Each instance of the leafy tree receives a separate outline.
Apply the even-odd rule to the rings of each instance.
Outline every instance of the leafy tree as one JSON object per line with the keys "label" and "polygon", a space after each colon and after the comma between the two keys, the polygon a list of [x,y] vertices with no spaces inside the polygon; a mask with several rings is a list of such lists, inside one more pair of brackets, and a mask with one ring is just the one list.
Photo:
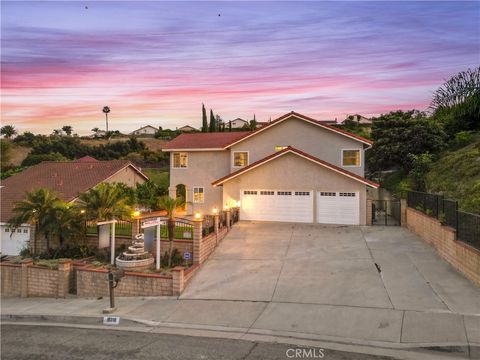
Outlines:
{"label": "leafy tree", "polygon": [[184,202],[183,198],[178,198],[174,199],[167,196],[163,196],[165,197],[160,198],[158,202],[158,207],[163,210],[167,211],[168,222],[167,224],[169,240],[169,252],[168,267],[171,267],[172,261],[173,247],[173,243],[175,227],[175,213],[176,209],[182,206]]}
{"label": "leafy tree", "polygon": [[57,136],[61,136],[62,134],[62,130],[60,129],[54,129],[52,133],[52,135]]}
{"label": "leafy tree", "polygon": [[29,147],[33,146],[36,141],[42,141],[42,139],[47,138],[43,135],[36,135],[31,132],[24,132],[23,134],[19,135],[13,140],[16,144]]}
{"label": "leafy tree", "polygon": [[250,130],[255,130],[257,128],[257,124],[255,115],[254,113],[254,117],[253,120],[250,121],[249,126]]}
{"label": "leafy tree", "polygon": [[71,135],[73,131],[73,127],[68,125],[66,125],[62,127],[62,131],[68,136],[72,136]]}
{"label": "leafy tree", "polygon": [[79,199],[82,203],[81,207],[85,212],[86,219],[96,221],[118,220],[129,219],[132,213],[132,209],[128,204],[121,189],[113,184],[101,183],[87,192],[80,195]]}
{"label": "leafy tree", "polygon": [[158,200],[161,196],[165,195],[165,189],[162,189],[151,181],[147,181],[137,185],[135,190],[137,202],[138,204],[146,207],[153,210],[157,210],[158,208],[157,204]]}
{"label": "leafy tree", "polygon": [[96,133],[100,131],[101,130],[97,127],[95,127],[90,130],[95,133]]}
{"label": "leafy tree", "polygon": [[216,132],[216,123],[214,115],[212,109],[210,109],[210,119],[209,128],[209,132]]}
{"label": "leafy tree", "polygon": [[23,167],[32,166],[40,163],[44,161],[67,161],[68,159],[61,154],[57,152],[53,152],[55,153],[45,154],[30,154],[22,161],[21,166]]}
{"label": "leafy tree", "polygon": [[398,111],[385,114],[373,119],[372,131],[371,135],[374,142],[371,150],[367,152],[369,171],[381,171],[401,166],[407,174],[410,170],[412,165],[412,159],[409,154],[417,155],[428,152],[434,154],[445,148],[445,134],[439,124],[430,121],[426,118],[425,114],[414,110],[409,111]]}
{"label": "leafy tree", "polygon": [[0,134],[4,136],[5,138],[9,139],[18,133],[13,125],[5,125],[0,128]]}
{"label": "leafy tree", "polygon": [[50,241],[53,234],[58,233],[59,224],[56,216],[58,208],[65,206],[59,198],[52,190],[41,188],[27,193],[25,199],[16,203],[13,209],[14,216],[8,221],[12,228],[17,228],[23,224],[28,223],[33,223],[35,227],[34,240],[34,254],[37,250],[37,245],[38,233],[42,234],[45,238],[47,242],[47,249],[50,249]]}
{"label": "leafy tree", "polygon": [[459,131],[474,130],[480,129],[480,67],[463,71],[453,76],[434,92],[430,108],[433,112],[434,118],[444,124],[446,129],[449,134],[454,134]]}
{"label": "leafy tree", "polygon": [[109,130],[108,127],[108,114],[109,114],[111,110],[110,109],[108,106],[104,106],[102,110],[102,111],[105,115],[106,119],[106,130],[107,134]]}
{"label": "leafy tree", "polygon": [[425,178],[427,174],[430,170],[434,160],[434,156],[427,152],[428,153],[418,154],[419,155],[413,154],[409,155],[411,163],[411,169],[409,175],[410,178],[414,181],[415,189],[421,191],[425,191],[426,189]]}
{"label": "leafy tree", "polygon": [[202,104],[202,127],[201,131],[204,132],[208,132],[209,130],[209,128],[207,118],[206,110],[204,104]]}

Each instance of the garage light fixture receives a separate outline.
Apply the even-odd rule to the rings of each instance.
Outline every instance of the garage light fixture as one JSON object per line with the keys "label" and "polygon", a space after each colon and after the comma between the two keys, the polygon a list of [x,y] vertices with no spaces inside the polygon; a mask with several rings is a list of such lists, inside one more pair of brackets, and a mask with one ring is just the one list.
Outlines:
{"label": "garage light fixture", "polygon": [[212,211],[215,216],[218,212],[218,210],[215,206]]}
{"label": "garage light fixture", "polygon": [[197,211],[196,213],[195,211],[195,216],[194,214],[195,219],[200,219],[201,217],[201,213]]}

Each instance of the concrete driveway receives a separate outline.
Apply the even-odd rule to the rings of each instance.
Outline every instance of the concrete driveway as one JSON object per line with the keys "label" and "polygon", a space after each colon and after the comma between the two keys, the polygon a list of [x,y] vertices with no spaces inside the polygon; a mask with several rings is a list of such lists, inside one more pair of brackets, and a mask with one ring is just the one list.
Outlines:
{"label": "concrete driveway", "polygon": [[434,249],[406,229],[399,227],[330,226],[310,224],[239,222],[222,242],[182,294],[181,299],[234,300],[300,304],[314,304],[370,308],[446,312],[465,314],[480,314],[480,290],[458,273],[447,263],[436,254]]}

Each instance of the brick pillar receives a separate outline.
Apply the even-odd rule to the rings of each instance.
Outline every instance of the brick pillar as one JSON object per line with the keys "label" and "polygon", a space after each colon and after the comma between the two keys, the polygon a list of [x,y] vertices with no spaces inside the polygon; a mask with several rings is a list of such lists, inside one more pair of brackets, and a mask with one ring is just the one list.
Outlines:
{"label": "brick pillar", "polygon": [[231,225],[231,211],[232,210],[229,209],[225,210],[226,214],[227,230],[230,231]]}
{"label": "brick pillar", "polygon": [[218,246],[218,242],[219,226],[219,215],[218,213],[214,215],[214,229],[216,236],[216,243]]}
{"label": "brick pillar", "polygon": [[407,227],[407,207],[408,207],[406,199],[401,199],[400,202],[400,212],[401,222],[401,226]]}
{"label": "brick pillar", "polygon": [[194,219],[193,222],[193,263],[195,264],[199,264],[201,260],[201,254],[202,232],[202,225],[203,219]]}
{"label": "brick pillar", "polygon": [[70,273],[72,269],[72,260],[68,259],[60,259],[58,267],[58,290],[57,297],[62,298],[66,298],[69,292],[70,277]]}
{"label": "brick pillar", "polygon": [[178,266],[172,269],[172,294],[177,296],[181,294],[183,290],[185,285],[184,272],[184,268],[180,266]]}
{"label": "brick pillar", "polygon": [[33,260],[31,259],[24,259],[21,264],[21,297],[24,298],[28,297],[28,267],[33,264]]}
{"label": "brick pillar", "polygon": [[372,225],[372,199],[367,199],[366,204],[366,225]]}
{"label": "brick pillar", "polygon": [[136,235],[139,234],[140,228],[140,218],[136,218],[133,220],[132,227],[132,240],[134,240],[136,239]]}

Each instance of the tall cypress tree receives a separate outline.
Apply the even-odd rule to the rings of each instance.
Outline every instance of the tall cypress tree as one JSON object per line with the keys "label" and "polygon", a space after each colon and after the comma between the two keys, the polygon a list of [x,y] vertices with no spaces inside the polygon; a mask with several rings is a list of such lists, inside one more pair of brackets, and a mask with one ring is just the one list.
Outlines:
{"label": "tall cypress tree", "polygon": [[215,116],[214,115],[212,109],[210,109],[210,117],[209,132],[215,132],[216,130]]}
{"label": "tall cypress tree", "polygon": [[209,129],[208,124],[206,110],[204,105],[202,102],[202,132],[208,132]]}
{"label": "tall cypress tree", "polygon": [[230,119],[228,127],[229,132],[233,131],[232,130],[232,123]]}

